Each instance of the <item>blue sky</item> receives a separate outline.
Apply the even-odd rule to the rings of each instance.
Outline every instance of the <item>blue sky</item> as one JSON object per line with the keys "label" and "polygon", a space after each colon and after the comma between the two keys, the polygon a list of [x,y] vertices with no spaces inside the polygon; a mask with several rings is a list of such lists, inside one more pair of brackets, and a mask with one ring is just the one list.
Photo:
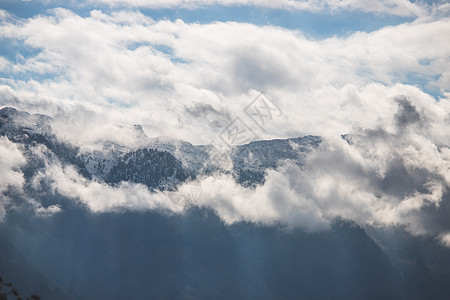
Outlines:
{"label": "blue sky", "polygon": [[[371,31],[385,26],[394,25],[415,20],[414,16],[405,17],[386,14],[378,14],[344,10],[340,12],[312,12],[296,10],[271,9],[262,7],[248,6],[225,6],[216,4],[209,6],[205,6],[198,9],[180,8],[158,8],[154,9],[146,8],[127,7],[124,9],[138,10],[156,20],[167,19],[171,20],[180,19],[190,23],[208,23],[217,21],[224,22],[245,22],[260,25],[270,25],[299,30],[309,37],[319,39],[337,35],[347,35],[357,31]],[[65,7],[70,9],[82,16],[87,16],[92,9],[99,9],[107,13],[117,9],[104,4],[88,5],[77,5],[69,1],[58,1],[46,3],[35,1],[30,2],[5,0],[0,3],[0,8],[12,13],[21,18],[28,18],[40,14],[44,14],[50,9],[58,7]]]}

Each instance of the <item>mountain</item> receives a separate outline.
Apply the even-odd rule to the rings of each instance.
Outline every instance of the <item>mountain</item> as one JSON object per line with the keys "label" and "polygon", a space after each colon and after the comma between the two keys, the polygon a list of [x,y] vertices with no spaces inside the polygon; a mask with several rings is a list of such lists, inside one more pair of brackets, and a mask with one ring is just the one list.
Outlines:
{"label": "mountain", "polygon": [[400,227],[384,228],[375,228],[367,226],[366,231],[377,243],[383,250],[389,258],[393,265],[400,273],[412,295],[411,299],[446,299],[450,294],[450,260],[449,249],[441,244],[436,242],[434,238],[426,236],[413,236]]}
{"label": "mountain", "polygon": [[215,148],[211,145],[194,145],[185,141],[164,137],[151,139],[147,137],[140,125],[132,126],[140,138],[140,147],[125,146],[110,142],[104,142],[99,149],[82,151],[76,146],[59,141],[51,129],[52,118],[39,114],[33,115],[8,107],[0,110],[0,135],[8,137],[11,141],[25,145],[27,158],[34,163],[26,170],[30,177],[40,170],[46,164],[33,156],[32,147],[43,146],[47,155],[50,160],[58,160],[64,165],[72,165],[86,178],[114,184],[124,181],[141,183],[152,189],[165,189],[201,175],[216,172],[232,173],[238,182],[244,185],[253,185],[263,183],[266,170],[276,168],[280,162],[287,159],[301,165],[307,153],[318,147],[321,141],[320,137],[310,136],[280,140],[257,141],[244,145],[235,146],[224,154],[231,162],[232,168],[228,169],[215,165]]}
{"label": "mountain", "polygon": [[18,111],[13,108],[8,107],[0,110],[0,135],[5,136],[11,141],[18,144],[23,145],[25,154],[27,156],[29,164],[24,170],[24,174],[30,177],[43,167],[44,163],[41,159],[37,159],[32,150],[40,147],[44,148],[44,154],[50,159],[58,159],[61,163],[73,165],[80,173],[87,178],[91,177],[83,162],[78,156],[78,149],[72,145],[59,141],[52,131],[51,126],[52,118],[39,114],[32,115],[26,112]]}
{"label": "mountain", "polygon": [[[30,295],[37,294],[42,299],[56,300],[63,299],[76,299],[51,279],[39,272],[33,264],[29,262],[11,242],[6,236],[5,238],[4,228],[0,228],[0,273],[4,282],[10,282],[15,283],[13,287],[17,289],[22,297],[29,297]],[[5,292],[4,288],[0,293]]]}
{"label": "mountain", "polygon": [[[103,142],[92,150],[77,147],[59,139],[52,130],[52,118],[38,114],[34,115],[11,108],[2,108],[0,112],[0,134],[17,145],[26,158],[26,163],[18,168],[24,175],[23,192],[8,189],[0,193],[0,201],[5,201],[6,218],[0,225],[0,276],[28,294],[35,293],[46,299],[425,299],[448,299],[450,252],[433,240],[414,237],[401,230],[386,230],[372,227],[362,228],[351,221],[336,219],[329,230],[311,233],[279,224],[271,226],[242,222],[226,225],[213,210],[188,205],[181,214],[158,210],[94,212],[78,200],[51,188],[53,182],[42,177],[52,164],[70,167],[81,175],[79,187],[100,183],[114,187],[125,181],[145,185],[152,192],[175,190],[181,184],[215,172],[232,175],[237,183],[251,187],[263,184],[267,170],[274,169],[287,160],[302,167],[307,156],[320,146],[322,138],[314,136],[258,141],[231,147],[225,153],[211,145],[194,145],[188,142],[167,137],[148,138],[140,125],[132,125],[140,141],[138,146],[121,145],[111,142]],[[35,213],[57,204],[61,212],[50,216]]]}
{"label": "mountain", "polygon": [[105,179],[106,183],[119,183],[122,181],[126,181],[145,184],[149,187],[163,189],[169,184],[175,185],[186,181],[189,177],[187,173],[182,167],[181,163],[172,155],[166,152],[145,148],[126,153],[123,157],[120,157],[116,163],[111,169]]}
{"label": "mountain", "polygon": [[44,274],[72,293],[78,299],[410,299],[400,274],[392,266],[387,257],[362,229],[351,223],[338,220],[330,231],[310,234],[297,230],[287,230],[280,227],[265,227],[242,222],[228,227],[211,211],[192,208],[183,215],[165,215],[157,212],[135,213],[131,212],[94,214],[78,209],[63,212],[49,219],[35,218],[11,219],[10,239],[14,240],[14,246]]}

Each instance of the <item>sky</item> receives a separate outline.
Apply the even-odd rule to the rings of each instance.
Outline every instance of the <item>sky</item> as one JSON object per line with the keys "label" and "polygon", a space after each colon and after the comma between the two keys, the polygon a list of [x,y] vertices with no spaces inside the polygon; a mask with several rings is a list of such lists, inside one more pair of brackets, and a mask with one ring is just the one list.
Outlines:
{"label": "sky", "polygon": [[[83,119],[79,132],[61,129],[61,134],[76,144],[103,138],[105,128],[114,124],[124,126],[139,123],[150,137],[171,136],[199,144],[210,143],[233,117],[242,115],[244,109],[258,93],[264,92],[274,100],[284,113],[283,118],[274,122],[263,132],[256,132],[263,138],[300,136],[304,134],[345,133],[356,123],[373,127],[381,111],[366,117],[365,110],[378,109],[371,106],[372,99],[393,97],[398,94],[413,95],[429,101],[448,99],[450,59],[449,48],[449,5],[443,2],[375,1],[354,0],[350,1],[133,1],[19,1],[1,0],[0,86],[3,106],[12,105],[20,109],[61,117],[73,129],[72,122]],[[355,97],[366,99],[357,104]],[[199,113],[206,106],[209,110]]]}
{"label": "sky", "polygon": [[[24,1],[0,0],[0,107],[10,106],[33,113],[42,113],[54,117],[53,129],[62,140],[84,147],[106,140],[129,145],[137,142],[123,131],[139,123],[149,137],[168,136],[201,145],[215,142],[234,120],[239,120],[260,139],[266,139],[318,135],[324,138],[323,148],[309,158],[303,170],[288,164],[269,173],[265,185],[251,191],[237,185],[228,177],[205,177],[203,205],[214,207],[226,222],[245,220],[270,223],[282,219],[308,230],[326,228],[333,217],[343,216],[364,224],[404,225],[414,234],[434,234],[450,246],[450,224],[443,217],[450,179],[450,4],[445,1],[369,0],[277,0],[193,0],[112,0],[66,1],[58,0]],[[87,182],[76,188],[81,179],[72,171],[57,166],[46,171],[59,185],[59,191],[85,200],[94,211],[103,211],[108,204],[91,201],[92,195],[120,193],[121,203],[130,203],[127,195],[140,200],[134,204],[141,208],[147,193],[141,186],[123,185],[124,190]],[[0,161],[6,171],[13,175],[4,185],[22,185],[20,175],[11,171],[24,160],[9,141],[1,140],[2,149],[16,159]],[[261,95],[268,99],[274,114],[262,124],[249,111]],[[255,199],[262,199],[258,209],[249,209]]]}

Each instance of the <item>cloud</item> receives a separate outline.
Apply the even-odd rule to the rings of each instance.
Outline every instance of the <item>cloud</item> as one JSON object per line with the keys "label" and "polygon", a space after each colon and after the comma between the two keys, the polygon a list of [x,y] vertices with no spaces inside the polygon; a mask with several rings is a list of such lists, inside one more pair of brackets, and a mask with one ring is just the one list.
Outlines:
{"label": "cloud", "polygon": [[181,208],[173,204],[168,197],[159,192],[150,192],[144,185],[125,182],[120,183],[118,186],[113,187],[101,182],[91,181],[83,177],[75,170],[73,166],[63,166],[57,162],[48,162],[46,168],[38,173],[32,180],[35,189],[39,189],[41,184],[44,182],[50,183],[50,190],[54,193],[70,198],[87,206],[91,211],[96,213],[103,212],[119,212],[125,210],[139,211],[148,210],[157,210],[169,212],[180,212]]}
{"label": "cloud", "polygon": [[324,230],[328,228],[330,221],[317,204],[312,200],[296,192],[292,188],[284,170],[278,172],[270,171],[265,184],[254,189],[246,188],[237,184],[231,176],[213,176],[206,178],[202,181],[203,191],[199,204],[201,206],[212,208],[228,224],[241,221],[245,221],[268,225],[281,224],[286,225],[291,228],[297,227],[307,231],[313,231]]}
{"label": "cloud", "polygon": [[176,8],[180,7],[190,9],[194,9],[212,5],[235,6],[252,6],[276,9],[293,10],[299,10],[316,12],[320,12],[324,11],[333,13],[341,10],[358,11],[371,13],[396,15],[403,16],[416,16],[426,14],[426,7],[419,5],[421,4],[411,2],[407,0],[381,1],[353,0],[349,1],[327,0],[306,0],[300,1],[278,0],[274,1],[266,0],[196,0],[192,1],[180,0],[159,0],[155,1],[133,0],[91,0],[90,3],[103,3],[114,7],[127,6],[154,8]]}
{"label": "cloud", "polygon": [[[443,216],[447,209],[450,175],[450,127],[449,75],[450,24],[448,18],[430,17],[369,32],[356,32],[344,37],[335,37],[319,40],[308,38],[297,30],[232,22],[218,22],[207,24],[191,24],[181,21],[155,21],[139,12],[117,11],[108,14],[95,10],[85,17],[65,9],[54,9],[48,13],[27,19],[16,19],[3,13],[0,36],[33,51],[19,59],[1,58],[0,65],[6,76],[1,79],[0,105],[12,105],[24,110],[49,114],[54,117],[53,127],[58,136],[75,144],[87,147],[110,140],[125,145],[135,145],[137,137],[131,126],[139,122],[150,137],[165,135],[199,143],[210,143],[236,115],[249,126],[255,126],[244,114],[244,109],[260,91],[266,91],[282,110],[282,117],[271,120],[264,129],[252,128],[263,138],[299,136],[305,134],[315,134],[325,137],[322,148],[310,155],[302,168],[288,162],[277,170],[269,171],[264,185],[251,189],[237,185],[230,176],[221,175],[203,178],[203,195],[198,205],[213,208],[228,223],[244,220],[267,224],[283,223],[309,231],[324,230],[335,217],[345,217],[359,223],[383,226],[404,226],[414,234],[446,234],[450,226]],[[73,168],[49,163],[37,178],[48,178],[53,191],[84,203],[94,212],[155,209],[179,210],[165,195],[151,193],[142,185],[124,183],[113,187],[81,177]],[[341,6],[384,12],[388,2],[372,3],[364,8],[360,0],[320,3],[336,9]],[[398,0],[389,7],[392,12],[403,5],[414,9],[415,4]],[[442,95],[438,100],[424,91],[424,85],[433,88]],[[154,5],[174,5],[180,2],[174,1]],[[419,85],[412,80],[414,76],[422,78]]]}
{"label": "cloud", "polygon": [[[5,19],[0,30],[2,38],[11,40],[36,54],[24,54],[22,59],[16,61],[3,58],[1,63],[7,75],[1,79],[3,93],[13,94],[12,98],[3,96],[1,105],[12,105],[24,110],[49,114],[55,117],[57,133],[74,143],[85,144],[100,139],[119,137],[125,134],[109,134],[112,124],[126,127],[139,122],[150,136],[171,136],[197,143],[209,143],[218,133],[218,128],[229,118],[240,116],[257,91],[264,91],[275,99],[284,112],[283,118],[273,122],[260,135],[266,138],[299,135],[303,133],[337,133],[348,132],[356,121],[367,127],[373,126],[378,116],[388,113],[385,99],[401,94],[422,98],[428,97],[419,87],[409,83],[410,77],[420,73],[423,82],[444,95],[449,91],[447,71],[450,67],[448,56],[450,25],[448,19],[427,19],[385,28],[369,33],[357,32],[347,37],[335,37],[322,40],[307,39],[300,31],[241,23],[188,24],[181,20],[157,22],[139,12],[117,11],[107,14],[96,9],[84,18],[68,10],[59,8],[30,19]],[[208,118],[193,112],[196,107],[209,107]]]}
{"label": "cloud", "polygon": [[25,163],[25,159],[18,147],[12,142],[7,138],[2,136],[0,139],[0,176],[2,180],[0,183],[0,192],[4,191],[10,186],[20,187],[24,181],[23,177],[18,168]]}
{"label": "cloud", "polygon": [[398,112],[396,113],[395,117],[396,125],[400,128],[402,129],[406,127],[411,124],[415,124],[419,123],[419,125],[422,125],[421,118],[420,114],[418,113],[416,109],[408,100],[403,97],[396,99],[399,106]]}
{"label": "cloud", "polygon": [[0,208],[0,221],[3,221],[6,215],[6,211],[7,207],[10,203],[10,200],[8,196],[4,194],[7,190],[11,188],[16,189],[21,189],[24,183],[24,179],[23,175],[19,170],[20,166],[22,166],[26,161],[24,157],[19,149],[16,144],[10,141],[5,137],[0,137]]}
{"label": "cloud", "polygon": [[441,235],[441,240],[442,244],[446,246],[446,247],[450,247],[450,233],[445,234]]}
{"label": "cloud", "polygon": [[[433,129],[438,125],[442,128],[448,128],[443,114],[439,119],[437,112],[431,113],[405,97],[398,97],[391,100],[397,107],[391,118],[380,124],[376,130],[359,128],[355,128],[344,138],[337,137],[325,139],[321,146],[306,158],[305,164],[301,167],[289,161],[276,170],[269,171],[264,184],[253,189],[240,186],[229,176],[221,175],[204,178],[200,184],[204,187],[199,205],[214,209],[228,223],[247,221],[265,224],[284,224],[290,227],[299,227],[306,231],[325,230],[335,218],[344,218],[354,221],[363,226],[401,226],[413,234],[417,235],[426,234],[438,236],[450,230],[450,223],[442,217],[448,214],[450,177],[449,135],[445,140],[434,134]],[[416,122],[422,122],[421,126],[417,126]]]}
{"label": "cloud", "polygon": [[[307,156],[303,167],[286,160],[278,169],[268,171],[263,185],[250,188],[239,185],[231,175],[215,174],[199,178],[202,194],[196,205],[213,209],[228,224],[245,221],[268,225],[283,224],[290,228],[300,228],[308,232],[327,230],[335,218],[345,218],[356,222],[361,225],[384,226],[402,226],[413,234],[427,234],[439,237],[445,235],[450,229],[450,224],[446,217],[450,200],[449,188],[450,182],[450,133],[441,130],[448,127],[448,103],[434,101],[428,98],[412,98],[404,96],[385,99],[391,113],[379,117],[373,128],[354,127],[343,139],[340,135],[326,137],[320,147]],[[35,191],[42,189],[41,185],[49,186],[52,192],[67,197],[85,205],[95,213],[108,212],[156,210],[182,214],[184,207],[176,205],[166,193],[149,191],[145,186],[124,181],[115,187],[104,183],[84,178],[70,165],[66,166],[47,158],[36,147],[32,155],[46,159],[46,167],[31,179],[31,186]],[[36,213],[45,216],[60,211],[60,207],[55,205],[44,208],[35,200]],[[209,111],[209,106],[193,108]],[[5,143],[11,148],[16,146],[9,141]],[[23,182],[23,178],[17,181],[19,187]],[[10,168],[15,164],[11,162]]]}

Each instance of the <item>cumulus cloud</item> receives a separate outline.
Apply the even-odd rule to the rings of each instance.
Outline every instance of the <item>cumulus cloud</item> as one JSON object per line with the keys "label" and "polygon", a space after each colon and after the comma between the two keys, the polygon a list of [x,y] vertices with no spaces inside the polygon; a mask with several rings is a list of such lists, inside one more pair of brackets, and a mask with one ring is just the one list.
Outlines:
{"label": "cumulus cloud", "polygon": [[[4,18],[0,31],[2,38],[12,40],[38,53],[16,61],[1,59],[4,72],[10,76],[2,79],[2,95],[2,103],[33,112],[47,113],[62,121],[54,128],[73,143],[85,144],[106,136],[119,137],[126,134],[109,134],[113,124],[123,126],[140,123],[150,136],[171,136],[197,143],[207,143],[214,139],[220,126],[229,118],[240,115],[258,91],[264,91],[275,99],[284,112],[283,118],[269,124],[264,137],[284,137],[310,133],[324,134],[348,132],[356,122],[371,127],[379,116],[387,113],[386,99],[400,94],[423,99],[430,97],[418,87],[408,84],[410,76],[419,73],[423,81],[445,97],[449,90],[447,71],[450,67],[448,56],[450,28],[449,19],[427,19],[385,28],[369,33],[357,32],[347,37],[335,37],[322,40],[307,39],[300,31],[241,23],[188,24],[181,20],[157,22],[139,12],[117,11],[107,14],[95,9],[85,18],[65,9],[54,9],[49,14],[27,19]],[[199,107],[208,108],[203,115],[197,113]]]}

